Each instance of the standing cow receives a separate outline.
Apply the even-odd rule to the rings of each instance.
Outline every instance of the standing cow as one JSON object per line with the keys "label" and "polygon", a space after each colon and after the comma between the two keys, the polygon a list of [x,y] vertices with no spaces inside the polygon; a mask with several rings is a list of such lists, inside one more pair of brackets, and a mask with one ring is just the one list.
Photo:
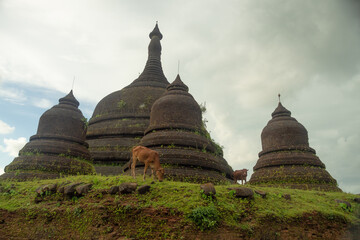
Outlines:
{"label": "standing cow", "polygon": [[242,185],[244,180],[246,184],[246,180],[247,174],[248,169],[243,169],[241,170],[235,170],[233,174],[234,178],[234,184],[236,184],[238,180],[241,180],[241,183]]}
{"label": "standing cow", "polygon": [[143,181],[144,179],[145,181],[146,172],[149,166],[151,168],[151,172],[153,176],[154,179],[157,178],[160,182],[163,181],[164,175],[164,169],[160,166],[159,156],[158,152],[142,146],[137,146],[132,149],[132,153],[131,164],[130,166],[132,175],[135,180],[135,169],[137,160],[144,163],[145,164],[144,169]]}

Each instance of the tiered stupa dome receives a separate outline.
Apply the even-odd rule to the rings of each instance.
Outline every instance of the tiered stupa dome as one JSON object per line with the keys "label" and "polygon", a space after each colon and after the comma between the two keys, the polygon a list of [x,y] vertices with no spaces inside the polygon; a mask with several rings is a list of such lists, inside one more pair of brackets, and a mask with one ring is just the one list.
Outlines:
{"label": "tiered stupa dome", "polygon": [[[98,172],[105,174],[119,174],[120,166],[129,161],[130,157],[131,148],[139,143],[140,140],[149,124],[151,106],[164,92],[169,83],[164,75],[161,64],[161,46],[160,41],[162,37],[157,24],[149,36],[151,40],[148,49],[148,59],[141,75],[128,86],[105,97],[97,104],[89,124],[87,135],[87,141],[90,147],[89,149],[95,164],[98,164],[96,168]],[[108,167],[104,166],[99,165],[108,165]]]}
{"label": "tiered stupa dome", "polygon": [[272,118],[262,132],[261,136],[262,146],[262,150],[259,154],[259,158],[254,168],[254,172],[251,177],[250,184],[278,185],[304,189],[315,189],[335,191],[341,190],[337,186],[336,180],[332,178],[330,174],[325,170],[325,166],[316,155],[316,151],[309,146],[308,139],[308,133],[304,126],[298,122],[295,118],[291,117],[291,112],[288,110],[279,102],[278,106],[272,114]]}
{"label": "tiered stupa dome", "polygon": [[209,135],[203,126],[201,109],[191,94],[188,93],[188,87],[183,83],[178,75],[175,81],[167,87],[165,94],[154,103],[151,110],[150,120],[150,124],[145,133],[145,135],[139,144],[148,147],[159,152],[160,156],[160,161],[165,167],[165,176],[168,178],[198,182],[211,181],[217,182],[230,180],[233,172],[231,168],[222,156],[222,150],[218,151],[218,147],[214,144]]}
{"label": "tiered stupa dome", "polygon": [[5,169],[5,174],[1,176],[4,178],[12,178],[25,179],[34,177],[43,178],[56,178],[61,174],[66,175],[89,174],[94,172],[93,166],[86,161],[90,161],[90,154],[88,150],[88,145],[85,140],[87,125],[86,120],[78,108],[79,103],[75,98],[71,90],[68,95],[59,99],[59,104],[54,106],[43,114],[40,119],[36,135],[30,137],[30,141],[20,150],[19,157],[15,158]]}

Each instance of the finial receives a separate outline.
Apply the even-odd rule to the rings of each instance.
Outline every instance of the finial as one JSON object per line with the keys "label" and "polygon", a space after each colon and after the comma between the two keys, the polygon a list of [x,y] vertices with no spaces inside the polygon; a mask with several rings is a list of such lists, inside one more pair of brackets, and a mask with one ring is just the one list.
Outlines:
{"label": "finial", "polygon": [[153,36],[155,36],[159,37],[160,41],[161,40],[163,36],[162,35],[158,27],[158,21],[156,21],[156,24],[153,30],[149,35],[149,36],[151,40]]}
{"label": "finial", "polygon": [[280,104],[281,102],[280,97],[281,97],[280,93],[278,94],[279,102]]}
{"label": "finial", "polygon": [[173,90],[179,90],[183,91],[188,92],[188,86],[185,85],[182,81],[179,75],[180,74],[178,74],[175,80],[169,85],[168,85],[167,89],[168,91]]}
{"label": "finial", "polygon": [[179,70],[180,64],[180,60],[178,60],[178,76],[179,74]]}
{"label": "finial", "polygon": [[72,86],[71,90],[73,90],[74,87],[75,77],[74,75],[73,80]]}

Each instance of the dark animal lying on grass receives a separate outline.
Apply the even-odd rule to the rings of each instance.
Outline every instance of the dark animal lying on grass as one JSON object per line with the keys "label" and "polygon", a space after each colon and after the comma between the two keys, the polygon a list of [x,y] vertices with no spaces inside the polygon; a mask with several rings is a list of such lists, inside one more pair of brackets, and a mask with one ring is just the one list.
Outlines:
{"label": "dark animal lying on grass", "polygon": [[146,172],[149,166],[150,166],[153,177],[155,180],[154,170],[156,174],[156,177],[160,182],[163,181],[164,173],[164,169],[161,167],[158,152],[142,146],[137,146],[132,149],[131,170],[131,172],[134,179],[135,177],[135,169],[137,160],[144,163],[145,164],[144,171],[143,180],[145,180]]}
{"label": "dark animal lying on grass", "polygon": [[246,180],[247,174],[248,169],[243,169],[241,170],[235,170],[233,174],[234,178],[234,183],[237,183],[238,180],[241,180],[241,183],[242,185],[244,180],[246,184]]}

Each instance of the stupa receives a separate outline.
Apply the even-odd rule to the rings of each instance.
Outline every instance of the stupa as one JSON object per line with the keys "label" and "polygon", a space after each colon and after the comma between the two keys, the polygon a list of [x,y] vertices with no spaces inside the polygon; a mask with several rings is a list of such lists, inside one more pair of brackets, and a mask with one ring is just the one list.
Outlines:
{"label": "stupa", "polygon": [[41,179],[46,178],[56,178],[61,175],[91,174],[95,172],[90,160],[90,154],[88,150],[88,145],[85,141],[87,126],[86,120],[78,108],[79,103],[75,98],[71,89],[69,94],[64,97],[59,99],[59,104],[46,111],[40,118],[36,135],[31,136],[29,141],[19,152],[19,157],[17,157],[5,168],[5,172],[0,178],[12,178],[24,180],[36,177]]}
{"label": "stupa", "polygon": [[149,35],[151,40],[148,49],[148,59],[144,69],[140,76],[129,85],[121,90],[112,93],[101,100],[97,105],[89,122],[89,127],[87,133],[87,140],[90,152],[94,160],[96,171],[103,174],[120,174],[120,167],[130,159],[130,152],[132,147],[138,144],[145,131],[149,124],[151,106],[164,92],[169,83],[163,73],[161,62],[161,46],[160,41],[163,37],[156,23],[155,29]]}
{"label": "stupa", "polygon": [[262,132],[261,136],[262,146],[262,150],[259,154],[259,158],[253,169],[254,171],[250,179],[250,184],[258,184],[270,186],[281,186],[293,188],[308,189],[331,191],[341,191],[337,186],[336,180],[326,171],[324,163],[316,155],[316,151],[308,145],[308,133],[304,126],[298,122],[295,118],[291,117],[291,112],[284,107],[279,100],[278,106],[272,114],[272,118]]}
{"label": "stupa", "polygon": [[226,161],[222,156],[222,150],[214,144],[208,133],[204,127],[202,120],[202,113],[200,107],[191,94],[188,93],[188,88],[181,80],[178,74],[175,81],[167,87],[167,90],[162,97],[155,101],[151,109],[150,122],[149,127],[145,130],[145,135],[141,140],[140,145],[148,147],[159,152],[160,156],[160,161],[165,169],[165,177],[169,179],[190,181],[193,182],[222,182],[231,180],[233,171]]}

